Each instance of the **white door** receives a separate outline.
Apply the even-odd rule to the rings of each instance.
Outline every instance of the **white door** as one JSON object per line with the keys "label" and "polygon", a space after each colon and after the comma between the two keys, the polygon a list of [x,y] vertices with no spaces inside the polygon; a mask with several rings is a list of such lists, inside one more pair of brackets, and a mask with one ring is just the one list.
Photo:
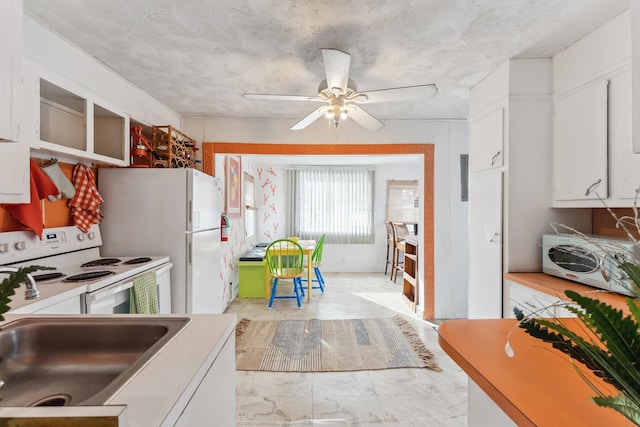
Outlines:
{"label": "white door", "polygon": [[220,229],[192,233],[187,235],[188,246],[187,273],[187,280],[190,285],[187,288],[187,312],[197,314],[220,314],[226,309],[228,298],[226,298],[220,266],[221,245],[220,240]]}
{"label": "white door", "polygon": [[481,174],[471,174],[469,186],[470,190],[469,197],[469,260],[468,318],[502,318],[502,188],[503,184],[501,171]]}

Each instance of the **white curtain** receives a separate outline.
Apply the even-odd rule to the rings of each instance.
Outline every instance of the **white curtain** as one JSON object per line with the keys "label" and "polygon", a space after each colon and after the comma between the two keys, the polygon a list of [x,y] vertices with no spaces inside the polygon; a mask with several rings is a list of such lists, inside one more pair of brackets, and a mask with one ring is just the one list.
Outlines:
{"label": "white curtain", "polygon": [[355,244],[370,244],[374,242],[373,227],[374,171],[369,169],[347,168],[336,169],[300,168],[285,170],[285,189],[287,193],[286,230],[288,235],[297,236],[302,239],[318,239],[322,234],[326,234],[326,243]]}

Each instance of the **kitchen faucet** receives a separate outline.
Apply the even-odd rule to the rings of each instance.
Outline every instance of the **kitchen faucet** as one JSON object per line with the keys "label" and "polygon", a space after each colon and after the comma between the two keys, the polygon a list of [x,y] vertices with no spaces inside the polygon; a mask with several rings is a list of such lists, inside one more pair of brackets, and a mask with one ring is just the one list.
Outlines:
{"label": "kitchen faucet", "polygon": [[[25,299],[28,300],[34,299],[39,297],[40,293],[38,289],[35,281],[31,274],[27,273],[26,275],[27,279],[25,282],[26,287],[25,294]],[[16,273],[19,269],[15,267],[5,266],[0,266],[0,273]]]}

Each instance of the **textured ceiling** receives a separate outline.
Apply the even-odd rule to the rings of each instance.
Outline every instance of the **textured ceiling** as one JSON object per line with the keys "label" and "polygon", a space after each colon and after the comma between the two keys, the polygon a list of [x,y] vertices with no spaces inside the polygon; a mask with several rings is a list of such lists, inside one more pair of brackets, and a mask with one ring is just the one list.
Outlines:
{"label": "textured ceiling", "polygon": [[433,83],[437,84],[439,92],[434,99],[365,105],[365,109],[379,119],[416,119],[467,118],[468,89],[510,57],[548,57],[628,8],[630,0],[338,0],[313,1],[278,0],[24,0],[25,12],[44,26],[83,49],[184,117],[301,118],[317,108],[315,103],[250,100],[240,97],[243,92],[316,95],[317,84],[325,77],[320,48],[336,48],[352,54],[350,75],[361,91]]}

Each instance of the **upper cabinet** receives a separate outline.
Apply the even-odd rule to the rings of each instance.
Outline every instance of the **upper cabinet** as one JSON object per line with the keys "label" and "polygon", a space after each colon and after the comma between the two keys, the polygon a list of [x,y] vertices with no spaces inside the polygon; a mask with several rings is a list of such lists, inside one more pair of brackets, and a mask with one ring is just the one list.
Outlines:
{"label": "upper cabinet", "polygon": [[57,75],[33,62],[26,60],[24,65],[25,85],[25,101],[31,108],[25,111],[25,131],[30,137],[32,148],[43,152],[60,155],[84,161],[122,166],[128,165],[129,157],[129,115],[117,108],[110,105],[82,87]]}
{"label": "upper cabinet", "polygon": [[603,202],[610,207],[632,207],[636,194],[635,190],[640,184],[640,154],[634,154],[632,134],[631,27],[631,14],[628,10],[586,36],[553,57],[553,95],[554,117],[553,154],[553,207],[603,207]]}
{"label": "upper cabinet", "polygon": [[640,153],[640,0],[630,0],[631,49],[632,61],[632,70],[633,74],[632,79],[632,119],[633,127],[632,131],[633,145],[633,149],[634,153]]}
{"label": "upper cabinet", "polygon": [[504,109],[500,108],[472,122],[470,128],[470,138],[473,142],[469,146],[470,154],[470,172],[477,172],[489,169],[503,167],[503,156],[504,128],[503,121]]}
{"label": "upper cabinet", "polygon": [[21,119],[22,83],[21,74],[22,52],[22,0],[2,0],[0,4],[0,203],[26,203],[30,201],[29,160],[29,150],[27,144],[20,142],[22,138]]}
{"label": "upper cabinet", "polygon": [[21,111],[20,104],[22,94],[21,90],[22,30],[22,0],[2,0],[0,4],[0,141],[20,141],[20,115]]}
{"label": "upper cabinet", "polygon": [[554,200],[563,201],[597,199],[597,195],[604,198],[608,196],[607,150],[608,132],[608,80],[598,80],[555,99],[553,103],[554,114],[553,129],[554,148],[553,153]]}

